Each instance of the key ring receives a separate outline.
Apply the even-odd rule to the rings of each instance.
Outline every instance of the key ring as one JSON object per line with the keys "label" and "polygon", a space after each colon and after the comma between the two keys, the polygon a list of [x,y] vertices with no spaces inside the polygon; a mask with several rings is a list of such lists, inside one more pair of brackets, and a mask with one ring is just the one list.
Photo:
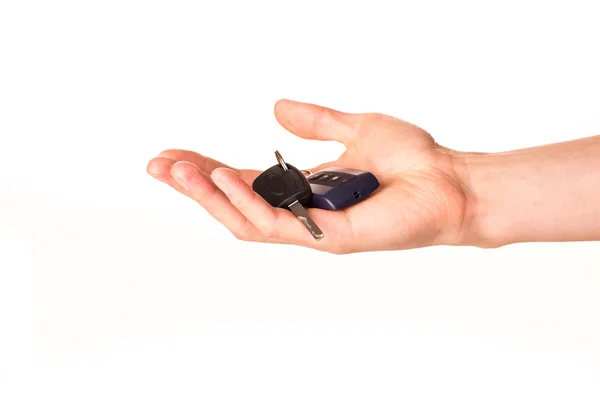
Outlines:
{"label": "key ring", "polygon": [[[288,168],[286,163],[279,151],[275,150],[275,156],[277,160],[283,169],[287,172]],[[313,173],[309,170],[301,170],[300,172],[307,178],[311,176],[312,174]]]}
{"label": "key ring", "polygon": [[279,152],[280,151],[275,150],[275,156],[277,160],[281,166],[286,172],[288,169],[287,165],[283,158]]}

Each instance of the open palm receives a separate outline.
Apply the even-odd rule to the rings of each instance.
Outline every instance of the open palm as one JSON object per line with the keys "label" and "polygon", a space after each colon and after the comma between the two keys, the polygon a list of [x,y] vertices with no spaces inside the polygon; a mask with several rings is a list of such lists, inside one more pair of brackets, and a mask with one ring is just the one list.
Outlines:
{"label": "open palm", "polygon": [[316,172],[323,168],[335,166],[366,170],[375,174],[381,184],[381,188],[364,201],[344,210],[336,211],[309,209],[309,213],[326,235],[321,241],[316,242],[289,210],[273,208],[251,189],[251,184],[261,171],[234,169],[207,157],[186,150],[166,150],[148,163],[148,173],[195,200],[241,240],[297,244],[339,254],[362,251],[400,249],[439,244],[451,244],[459,241],[467,212],[467,197],[453,169],[453,152],[438,146],[427,132],[409,123],[381,114],[348,114],[314,105],[282,100],[275,105],[275,115],[280,124],[290,132],[307,139],[339,141],[346,146],[346,151],[335,161],[325,163],[311,170]]}

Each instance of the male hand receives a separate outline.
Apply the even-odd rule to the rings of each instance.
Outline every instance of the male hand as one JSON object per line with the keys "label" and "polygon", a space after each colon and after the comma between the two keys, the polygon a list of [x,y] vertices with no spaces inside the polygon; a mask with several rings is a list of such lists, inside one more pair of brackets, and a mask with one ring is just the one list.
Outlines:
{"label": "male hand", "polygon": [[402,249],[439,244],[458,244],[463,236],[463,230],[470,215],[466,193],[454,167],[454,152],[437,145],[428,133],[416,126],[389,116],[378,114],[349,114],[314,105],[282,100],[275,105],[275,115],[279,123],[290,132],[305,139],[337,141],[345,145],[346,151],[337,160],[323,164],[311,170],[315,172],[326,167],[346,167],[373,172],[382,186],[367,199],[345,210],[333,211],[309,209],[309,213],[326,236],[320,241],[315,241],[302,224],[286,209],[273,208],[251,189],[252,182],[259,175],[260,171],[231,168],[219,162],[194,152],[182,150],[166,150],[149,162],[147,170],[154,177],[196,201],[240,240],[295,244],[339,254],[364,251]]}

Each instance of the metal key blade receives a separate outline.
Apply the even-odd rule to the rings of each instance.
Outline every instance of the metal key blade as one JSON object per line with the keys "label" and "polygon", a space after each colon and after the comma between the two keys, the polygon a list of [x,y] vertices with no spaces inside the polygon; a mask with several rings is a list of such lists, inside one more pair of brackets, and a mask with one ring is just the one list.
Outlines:
{"label": "metal key blade", "polygon": [[308,214],[305,208],[296,200],[291,204],[290,204],[289,208],[299,221],[302,222],[309,232],[310,232],[314,239],[318,241],[322,239],[325,236],[321,230]]}

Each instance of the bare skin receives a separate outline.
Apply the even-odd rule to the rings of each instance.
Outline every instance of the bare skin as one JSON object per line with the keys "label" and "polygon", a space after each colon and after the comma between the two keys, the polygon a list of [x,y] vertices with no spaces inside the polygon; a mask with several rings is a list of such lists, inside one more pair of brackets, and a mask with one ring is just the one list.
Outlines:
{"label": "bare skin", "polygon": [[[279,123],[291,133],[306,139],[339,141],[347,148],[340,158],[311,169],[317,171],[326,167],[337,166],[366,170],[375,173],[381,184],[380,189],[363,202],[342,211],[309,210],[310,215],[325,233],[325,238],[317,242],[288,210],[273,208],[251,190],[251,184],[261,171],[235,169],[202,155],[187,150],[166,150],[149,162],[147,170],[154,177],[196,201],[240,240],[294,244],[338,254],[366,251],[405,249],[435,245],[472,245],[482,247],[495,247],[520,241],[600,240],[600,137],[502,154],[461,153],[439,146],[427,132],[407,122],[381,114],[349,114],[310,104],[281,100],[275,105],[275,115]],[[579,176],[575,179],[564,168],[573,170]]]}

